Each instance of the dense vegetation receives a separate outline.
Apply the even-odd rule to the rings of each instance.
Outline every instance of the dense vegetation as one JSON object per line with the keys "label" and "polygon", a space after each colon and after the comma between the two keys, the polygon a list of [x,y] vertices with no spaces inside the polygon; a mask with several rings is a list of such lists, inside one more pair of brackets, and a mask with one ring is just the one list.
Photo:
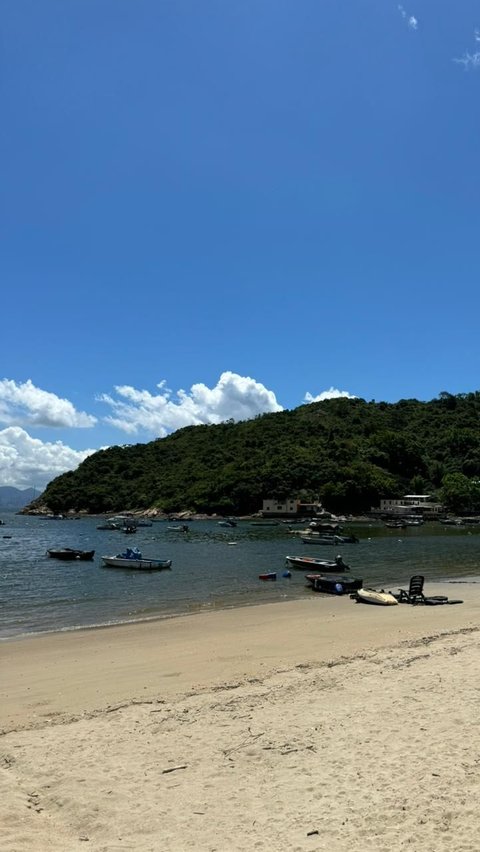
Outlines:
{"label": "dense vegetation", "polygon": [[144,444],[111,447],[88,458],[78,468],[51,481],[41,499],[54,512],[87,510],[93,513],[157,507],[169,513],[185,510],[208,513],[245,514],[260,510],[264,498],[320,499],[325,507],[336,512],[361,512],[379,504],[380,498],[399,497],[407,493],[432,493],[446,500],[449,508],[459,512],[480,510],[480,428],[480,392],[454,396],[445,392],[433,401],[402,400],[394,404],[339,398],[303,406],[293,410],[259,416],[254,420],[184,428],[167,437]]}

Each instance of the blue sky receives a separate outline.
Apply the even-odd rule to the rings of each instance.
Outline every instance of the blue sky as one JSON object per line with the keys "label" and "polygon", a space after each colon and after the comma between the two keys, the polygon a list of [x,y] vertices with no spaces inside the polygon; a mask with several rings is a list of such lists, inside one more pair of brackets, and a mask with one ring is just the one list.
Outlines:
{"label": "blue sky", "polygon": [[472,1],[410,0],[403,5],[385,0],[53,0],[8,0],[2,5],[0,258],[2,320],[0,342],[0,485],[41,486],[101,446],[147,441],[190,423],[212,422],[294,407],[323,395],[343,393],[371,400],[431,399],[444,389],[454,394],[478,389],[477,269],[479,182],[480,7]]}

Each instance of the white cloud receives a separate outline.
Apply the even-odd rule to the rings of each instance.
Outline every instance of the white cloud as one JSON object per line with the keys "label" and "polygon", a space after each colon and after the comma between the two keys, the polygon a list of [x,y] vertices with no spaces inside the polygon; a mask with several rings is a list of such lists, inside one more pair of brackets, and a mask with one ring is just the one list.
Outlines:
{"label": "white cloud", "polygon": [[319,394],[314,396],[307,391],[304,397],[304,402],[309,403],[318,402],[333,398],[341,398],[356,399],[357,397],[353,395],[346,391],[341,391],[332,387],[328,390],[324,391]]}
{"label": "white cloud", "polygon": [[61,398],[52,393],[39,389],[29,380],[23,383],[17,383],[11,380],[3,379],[0,383],[0,422],[6,424],[27,424],[39,427],[78,427],[82,428],[91,427],[97,422],[96,418],[83,412],[77,411],[70,401]]}
{"label": "white cloud", "polygon": [[[476,50],[475,52],[471,53],[466,50],[462,57],[458,58],[454,58],[453,61],[458,64],[462,64],[467,71],[470,68],[475,69],[480,67],[480,51]],[[479,44],[480,41],[480,30],[475,28],[474,33],[474,41]]]}
{"label": "white cloud", "polygon": [[413,15],[408,15],[403,5],[399,4],[397,7],[402,17],[406,22],[409,28],[413,30],[418,30],[418,19]]}
{"label": "white cloud", "polygon": [[458,58],[454,58],[453,61],[459,64],[463,64],[466,71],[470,68],[476,69],[476,68],[480,67],[480,50],[472,54],[466,51],[462,57]]}
{"label": "white cloud", "polygon": [[19,488],[34,487],[42,491],[50,480],[67,471],[73,470],[90,455],[97,451],[92,449],[81,451],[76,451],[59,441],[50,443],[33,438],[24,430],[16,425],[0,431],[0,458],[1,484]]}
{"label": "white cloud", "polygon": [[115,386],[116,398],[108,394],[104,394],[98,399],[111,407],[113,414],[103,418],[105,422],[131,434],[143,431],[163,438],[167,433],[189,425],[216,424],[231,419],[238,421],[250,419],[261,413],[281,411],[283,407],[277,402],[274,392],[267,389],[264,385],[249,377],[244,377],[226,370],[222,373],[215,387],[209,388],[203,383],[193,384],[189,392],[182,389],[176,393],[176,399],[171,399],[172,391],[162,382],[156,386],[161,393],[153,394],[146,390],[139,390],[129,386]]}

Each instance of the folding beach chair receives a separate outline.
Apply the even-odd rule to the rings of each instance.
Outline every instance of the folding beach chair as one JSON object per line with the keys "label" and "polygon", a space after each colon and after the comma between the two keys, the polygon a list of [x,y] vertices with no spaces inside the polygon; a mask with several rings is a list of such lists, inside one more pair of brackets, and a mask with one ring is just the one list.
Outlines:
{"label": "folding beach chair", "polygon": [[399,603],[408,603],[412,604],[425,603],[426,599],[423,593],[424,580],[424,576],[420,575],[415,575],[411,577],[408,591],[404,589],[399,589],[399,593],[397,597]]}

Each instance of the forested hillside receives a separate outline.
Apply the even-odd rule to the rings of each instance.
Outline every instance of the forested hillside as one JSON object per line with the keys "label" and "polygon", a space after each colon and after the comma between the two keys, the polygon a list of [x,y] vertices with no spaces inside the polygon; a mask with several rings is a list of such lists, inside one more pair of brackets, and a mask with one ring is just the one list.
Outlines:
{"label": "forested hillside", "polygon": [[155,506],[167,512],[189,511],[245,514],[260,510],[263,498],[296,497],[321,500],[326,508],[336,512],[360,512],[378,504],[380,497],[398,497],[408,492],[434,493],[445,498],[455,511],[480,509],[480,491],[476,483],[480,475],[480,392],[454,396],[444,392],[433,401],[402,400],[394,404],[342,398],[306,405],[290,411],[264,415],[250,421],[184,428],[165,438],[145,444],[112,447],[92,455],[76,469],[51,481],[41,498],[53,512],[69,511],[112,512],[124,509],[147,509]]}

